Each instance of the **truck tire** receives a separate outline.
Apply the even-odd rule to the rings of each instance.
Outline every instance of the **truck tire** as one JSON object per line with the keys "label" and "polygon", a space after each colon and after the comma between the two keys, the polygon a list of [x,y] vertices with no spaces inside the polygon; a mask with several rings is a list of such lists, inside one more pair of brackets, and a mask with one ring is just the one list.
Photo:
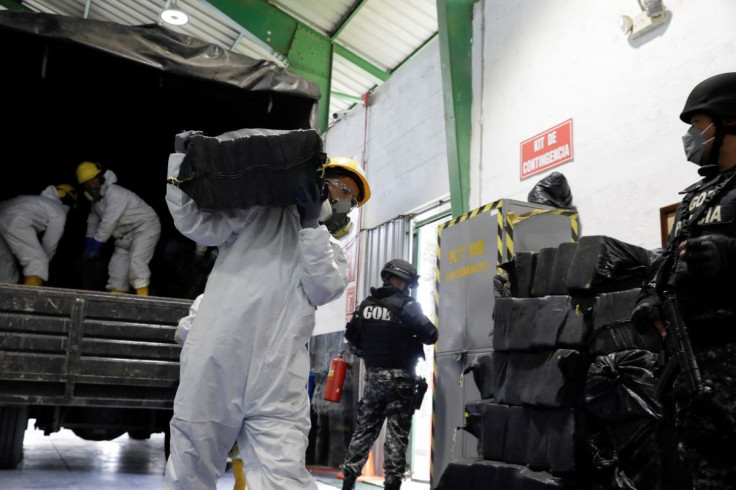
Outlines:
{"label": "truck tire", "polygon": [[22,405],[18,406],[10,405],[12,406],[0,406],[0,469],[13,469],[23,460],[23,441],[28,422],[27,406]]}
{"label": "truck tire", "polygon": [[128,431],[128,434],[129,438],[136,440],[145,440],[150,439],[151,433],[151,432],[144,430],[130,430],[132,431]]}
{"label": "truck tire", "polygon": [[71,429],[74,434],[83,439],[93,441],[101,441],[112,440],[124,434],[127,431],[117,428],[97,427],[99,428],[73,428]]}

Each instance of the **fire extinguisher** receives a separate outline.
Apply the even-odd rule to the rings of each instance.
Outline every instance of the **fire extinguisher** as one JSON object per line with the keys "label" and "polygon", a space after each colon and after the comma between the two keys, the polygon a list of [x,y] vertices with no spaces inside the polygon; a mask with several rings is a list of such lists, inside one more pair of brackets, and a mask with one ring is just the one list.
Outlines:
{"label": "fire extinguisher", "polygon": [[340,401],[348,364],[343,358],[344,350],[337,356],[331,362],[324,393],[324,400],[336,402],[340,402]]}

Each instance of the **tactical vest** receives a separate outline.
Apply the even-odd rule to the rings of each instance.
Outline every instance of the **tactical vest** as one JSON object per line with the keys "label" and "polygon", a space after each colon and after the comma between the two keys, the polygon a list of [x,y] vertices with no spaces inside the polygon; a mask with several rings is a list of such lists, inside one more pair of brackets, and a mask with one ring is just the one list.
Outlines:
{"label": "tactical vest", "polygon": [[736,239],[736,170],[731,170],[693,185],[682,191],[685,195],[675,217],[673,229],[669,239],[667,252],[670,264],[662,279],[675,290],[680,304],[687,319],[712,323],[726,318],[731,319],[736,318],[736,277],[722,276],[715,278],[705,279],[694,277],[687,271],[686,263],[677,259],[679,243],[684,240],[706,235],[724,235]]}
{"label": "tactical vest", "polygon": [[398,368],[413,371],[418,359],[423,357],[422,343],[412,334],[410,330],[399,318],[399,311],[384,304],[381,299],[369,296],[360,305],[356,313],[358,318],[357,331],[361,354],[367,367]]}

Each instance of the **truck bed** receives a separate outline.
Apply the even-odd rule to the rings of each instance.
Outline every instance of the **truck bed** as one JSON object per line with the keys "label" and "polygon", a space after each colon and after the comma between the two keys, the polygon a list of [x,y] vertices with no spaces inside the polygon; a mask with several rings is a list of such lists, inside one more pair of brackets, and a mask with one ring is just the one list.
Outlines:
{"label": "truck bed", "polygon": [[110,406],[132,408],[171,409],[178,382],[180,346],[173,340],[178,320],[187,314],[191,300],[159,297],[145,297],[92,291],[0,284],[0,405],[9,404],[71,406]]}

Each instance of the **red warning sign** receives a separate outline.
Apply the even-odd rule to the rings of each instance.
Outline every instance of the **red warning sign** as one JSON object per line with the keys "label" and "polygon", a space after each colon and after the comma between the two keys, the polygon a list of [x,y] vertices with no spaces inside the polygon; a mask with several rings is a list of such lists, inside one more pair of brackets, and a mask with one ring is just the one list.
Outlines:
{"label": "red warning sign", "polygon": [[568,120],[558,125],[522,142],[521,146],[520,179],[523,180],[531,176],[573,160],[574,155],[573,148],[572,119]]}

